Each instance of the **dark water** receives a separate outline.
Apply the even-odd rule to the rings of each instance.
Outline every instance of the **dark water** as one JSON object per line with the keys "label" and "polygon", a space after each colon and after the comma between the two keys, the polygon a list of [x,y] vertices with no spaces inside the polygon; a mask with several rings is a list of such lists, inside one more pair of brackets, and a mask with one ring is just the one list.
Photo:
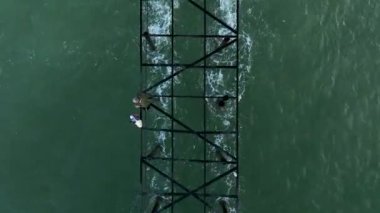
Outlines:
{"label": "dark water", "polygon": [[246,149],[242,149],[243,166],[243,209],[248,212],[378,212],[380,208],[380,160],[379,156],[380,146],[379,122],[380,108],[380,91],[379,80],[380,50],[379,23],[380,4],[376,1],[256,1],[253,7],[252,21],[256,44],[253,70],[256,81],[249,85],[249,93],[243,101],[242,114],[246,114],[243,126],[247,133],[243,136]]}
{"label": "dark water", "polygon": [[[138,1],[70,0],[65,1],[51,0],[0,0],[0,212],[11,213],[28,212],[129,212],[137,205],[139,190],[138,166],[139,160],[138,132],[128,122],[128,115],[133,109],[129,101],[138,87],[138,25]],[[379,26],[380,2],[355,0],[315,1],[243,0],[242,5],[242,28],[253,40],[251,73],[247,77],[246,89],[241,101],[241,212],[293,213],[298,212],[374,213],[380,211],[380,121],[380,72],[380,37]],[[248,63],[249,57],[242,62]]]}
{"label": "dark water", "polygon": [[137,68],[138,56],[135,51],[137,47],[136,37],[138,12],[136,2],[120,1],[57,1],[59,0],[38,1],[0,0],[0,181],[0,212],[8,213],[37,212],[128,212],[132,202],[139,191],[138,178],[138,143],[133,138],[137,138],[137,134],[128,123],[128,114],[132,107],[129,103],[138,83],[132,80],[138,76]]}

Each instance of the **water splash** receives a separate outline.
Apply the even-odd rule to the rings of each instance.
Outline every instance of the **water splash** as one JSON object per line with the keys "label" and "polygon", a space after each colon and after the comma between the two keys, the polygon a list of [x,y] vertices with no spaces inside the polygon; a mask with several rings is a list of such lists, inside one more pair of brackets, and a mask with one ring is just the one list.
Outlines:
{"label": "water splash", "polygon": [[[149,22],[147,25],[149,32],[155,34],[169,34],[171,26],[171,3],[168,1],[147,1],[149,4]],[[253,46],[253,42],[251,37],[246,31],[241,31],[239,39],[240,44],[239,55],[240,64],[239,65],[239,73],[238,78],[240,87],[237,101],[241,101],[244,95],[247,82],[250,78],[252,59],[251,51]],[[206,93],[208,95],[224,95],[235,96],[235,87],[229,87],[229,82],[234,82],[236,78],[235,72],[226,72],[220,69],[208,70],[206,75],[208,87]],[[237,24],[236,15],[236,0],[219,0],[219,7],[213,12],[219,16],[231,27],[236,28]],[[216,107],[215,100],[209,99],[207,103],[212,115],[223,125],[225,129],[231,128],[234,123],[236,109],[233,107],[226,107],[225,113],[220,113]],[[155,51],[146,51],[147,59],[154,63],[170,63],[169,54],[165,52]],[[221,57],[211,58],[211,62],[216,65],[226,63],[231,63],[231,55],[234,55],[236,50],[233,47],[231,50],[227,50],[227,54],[220,54]],[[166,81],[155,88],[154,93],[158,95],[168,94],[170,89],[170,81]],[[170,39],[166,37],[156,37],[154,42],[158,49],[164,49],[170,45]],[[160,68],[152,68],[151,72],[159,79],[170,75],[172,72],[171,68],[166,68],[164,71]],[[215,135],[213,141],[218,145],[222,147],[227,151],[231,151],[231,147],[228,147],[226,143],[227,139],[224,135]],[[163,116],[157,116],[154,121],[154,127],[169,127],[170,121]],[[219,35],[224,35],[231,34],[230,30],[222,26],[216,24],[210,27],[214,32],[218,32]],[[155,132],[155,137],[162,145],[169,138],[170,134],[163,132]],[[229,187],[228,192],[234,188],[234,175],[229,175],[226,179],[226,183]],[[161,98],[160,103],[163,109],[169,109],[170,105],[170,99]],[[157,177],[153,177],[151,184],[152,188],[156,188],[159,180]],[[181,7],[180,1],[174,0],[174,8],[177,9]],[[180,78],[176,77],[174,80],[176,85],[180,83]],[[213,168],[212,172],[216,174],[220,173],[217,168]],[[206,48],[212,52],[211,45],[207,44]],[[169,156],[163,145],[164,151],[163,152],[165,156]],[[237,212],[232,206],[229,211],[233,212]],[[213,152],[212,148],[208,154],[209,155]],[[145,51],[149,47],[143,47]],[[229,164],[228,169],[233,168]],[[166,188],[169,186],[165,185],[162,187]],[[151,84],[155,82],[146,82]]]}
{"label": "water splash", "polygon": [[[171,25],[171,5],[165,1],[146,1],[147,6],[144,9],[144,13],[149,15],[149,20],[147,24],[148,32],[151,34],[169,34]],[[168,54],[164,51],[150,51],[148,45],[143,46],[143,50],[146,56],[146,60],[152,63],[169,63],[170,61]],[[150,186],[153,189],[167,188],[170,186],[166,181],[162,182],[157,174],[152,174]],[[168,66],[163,73],[161,67],[152,67],[149,71],[151,76],[154,76],[158,79],[171,74],[172,70]],[[167,37],[154,37],[154,43],[158,50],[164,49],[170,45],[170,39]],[[157,114],[153,122],[153,127],[159,127],[161,128],[169,126],[168,119],[163,115]],[[170,81],[166,81],[155,88],[153,94],[162,95],[166,94],[170,87]],[[159,144],[163,145],[170,135],[166,132],[153,132],[154,136]],[[165,110],[169,109],[170,99],[160,98],[160,105]],[[162,152],[166,158],[168,155],[164,145]],[[153,83],[150,78],[146,84]]]}

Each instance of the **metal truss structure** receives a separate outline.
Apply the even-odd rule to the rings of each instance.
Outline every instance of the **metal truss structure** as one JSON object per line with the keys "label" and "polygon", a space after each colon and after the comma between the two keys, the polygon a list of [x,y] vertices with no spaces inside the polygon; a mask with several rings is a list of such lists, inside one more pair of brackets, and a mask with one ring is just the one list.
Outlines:
{"label": "metal truss structure", "polygon": [[[149,94],[157,100],[151,105],[149,110],[141,109],[140,114],[144,125],[141,131],[140,179],[142,191],[141,212],[239,212],[239,200],[239,76],[239,0],[231,0],[234,6],[235,24],[228,24],[216,9],[218,1],[214,0],[180,0],[181,7],[176,7],[175,0],[140,0],[140,72],[141,76],[140,91]],[[157,3],[168,6],[164,16],[170,14],[170,23],[163,33],[152,32],[153,17],[163,16],[163,11],[154,10],[152,5]],[[211,92],[210,88],[214,86],[209,72],[224,73],[230,77],[229,82],[219,87],[219,93]],[[227,128],[220,117],[225,111],[224,107],[228,107],[232,113],[229,119]],[[155,54],[161,56],[153,60],[150,56]],[[165,90],[159,93],[159,87],[164,85]],[[218,141],[222,136],[223,142]],[[196,29],[190,28],[197,25]],[[160,136],[161,142],[157,143]]]}

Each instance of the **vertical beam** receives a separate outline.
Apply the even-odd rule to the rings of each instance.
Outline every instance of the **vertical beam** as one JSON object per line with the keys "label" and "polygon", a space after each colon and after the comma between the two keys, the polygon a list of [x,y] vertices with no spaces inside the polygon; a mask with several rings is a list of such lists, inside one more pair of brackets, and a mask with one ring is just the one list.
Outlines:
{"label": "vertical beam", "polygon": [[[140,60],[140,91],[143,87],[143,82],[142,78],[143,74],[143,65],[142,67],[143,58],[142,36],[143,18],[142,20],[143,14],[143,2],[140,0],[139,8],[140,12],[139,17],[140,24],[139,33],[139,48],[140,54],[139,52]],[[140,167],[140,187],[143,192],[144,192],[144,187],[143,172],[142,155],[143,157],[143,146],[142,129],[140,132],[140,163],[139,161]],[[141,206],[140,211],[142,213],[143,211],[142,205],[143,207],[144,205],[144,200],[142,197],[141,202]],[[144,197],[143,195],[141,196]]]}
{"label": "vertical beam", "polygon": [[216,177],[205,183],[193,190],[182,196],[176,200],[174,202],[167,205],[161,208],[159,211],[160,212],[168,208],[172,205],[174,205],[187,197],[194,194],[195,193],[201,189],[208,186],[224,177],[229,174],[235,171],[236,169],[236,167],[233,168],[221,174]]}
{"label": "vertical beam", "polygon": [[204,138],[203,134],[198,133],[188,126],[174,117],[173,117],[169,114],[155,105],[153,104],[152,103],[151,107],[156,109],[156,110],[160,112],[174,121],[192,133],[196,135],[202,139],[203,139],[203,142],[205,142],[209,144],[222,152],[223,152],[228,156],[232,158],[233,160],[237,160],[237,158],[233,155],[226,151],[220,146],[212,142],[205,137]]}
{"label": "vertical beam", "polygon": [[[174,37],[173,35],[175,34],[174,29],[174,0],[172,0],[171,3],[171,33],[170,31],[171,37],[171,75],[175,74],[174,73],[174,65],[173,67],[174,61]],[[173,131],[169,134],[171,134],[171,175],[172,181],[174,178],[174,133]],[[174,116],[174,97],[173,99],[174,93],[174,78],[172,78],[171,81],[171,116]],[[175,201],[174,200],[174,183],[175,182],[171,181],[171,202]],[[175,129],[174,128],[174,122],[171,118],[171,130]],[[174,206],[175,205],[171,206],[171,213],[175,212],[174,211]]]}
{"label": "vertical beam", "polygon": [[206,205],[211,208],[211,206],[205,201],[201,198],[195,193],[196,191],[200,190],[198,189],[195,191],[194,190],[192,191],[190,190],[179,182],[174,179],[173,179],[168,175],[166,174],[162,171],[154,166],[144,159],[143,158],[142,162],[164,177],[170,180],[176,184],[176,185],[182,189],[187,192],[187,196],[191,195],[198,200]]}
{"label": "vertical beam", "polygon": [[222,50],[235,42],[236,42],[237,39],[233,39],[232,41],[228,42],[225,46],[217,48],[211,52],[196,60],[176,72],[173,73],[173,74],[162,79],[145,89],[143,92],[147,92],[153,88],[156,87],[172,78],[173,78],[189,68],[210,57],[216,53]]}
{"label": "vertical beam", "polygon": [[[147,91],[160,84],[171,79],[170,93],[167,97],[171,97],[171,111],[167,113],[161,109],[158,111],[162,112],[171,119],[171,125],[170,129],[151,129],[154,131],[168,131],[171,135],[171,156],[167,158],[171,161],[170,171],[166,173],[171,182],[171,191],[166,195],[171,195],[171,204],[167,205],[167,208],[171,208],[171,212],[173,213],[175,204],[191,195],[198,195],[204,206],[204,212],[206,212],[206,207],[210,207],[206,199],[207,193],[207,186],[218,180],[219,178],[207,182],[207,169],[211,161],[207,160],[207,143],[213,146],[218,146],[209,140],[206,134],[213,133],[218,131],[207,131],[207,101],[206,103],[207,70],[211,68],[231,69],[231,71],[235,70],[236,87],[235,96],[238,100],[239,94],[239,16],[240,9],[239,0],[236,0],[236,29],[230,26],[214,15],[207,10],[207,0],[203,0],[203,6],[199,5],[192,0],[187,0],[203,12],[203,23],[204,21],[203,35],[193,35],[199,39],[203,38],[203,48],[204,56],[196,61],[189,64],[182,65],[174,63],[174,38],[178,36],[193,37],[186,35],[176,35],[174,31],[174,0],[171,0],[171,31],[168,36],[171,40],[171,62],[166,65],[171,68],[171,74],[167,77],[163,77],[163,79],[144,91]],[[183,196],[176,200],[172,197],[179,193],[174,191],[175,181],[175,174],[174,163],[176,159],[174,150],[175,134],[189,133],[197,135],[203,139],[204,145],[204,149],[203,158],[193,159],[202,163],[198,165],[203,166],[203,185],[194,190],[183,194]],[[190,67],[199,67],[203,72],[203,111],[203,130],[195,131],[175,118],[175,108],[174,110],[175,98],[174,77]],[[218,48],[207,54],[207,38],[213,37],[207,35],[207,18],[211,17],[228,29],[235,33],[234,35],[225,35],[229,38],[233,38],[233,41],[226,41],[223,46]],[[146,85],[146,79],[141,76],[149,77],[145,72],[144,66],[147,65],[143,63],[144,59],[144,37],[143,32],[148,25],[150,20],[147,14],[143,14],[145,7],[145,13],[150,13],[144,5],[149,3],[149,1],[140,0],[140,64],[140,92]],[[209,57],[230,45],[236,42],[236,65],[232,66],[207,66],[207,61]],[[236,146],[235,151],[227,152],[220,147],[218,147],[233,159],[230,163],[238,165],[229,172],[236,171],[236,211],[239,211],[239,127],[239,103],[237,99],[235,103],[236,110],[235,114],[236,120],[235,124],[236,136],[235,140]],[[140,130],[140,181],[143,192],[148,188],[148,178],[145,173],[146,169],[150,167],[144,157],[146,146],[143,129]],[[174,130],[175,122],[183,126],[187,130]],[[153,63],[148,65],[155,68],[163,65]],[[147,204],[143,199],[141,199],[142,206]],[[146,112],[140,110],[140,115]],[[196,64],[204,62],[202,66]],[[221,37],[226,37],[222,35],[215,35]],[[194,193],[199,190],[201,193]],[[143,21],[147,23],[143,26]],[[177,72],[176,67],[180,67]],[[190,98],[189,95],[184,98]],[[142,207],[140,211],[144,211]],[[144,196],[148,195],[145,192]]]}
{"label": "vertical beam", "polygon": [[[204,67],[203,70],[203,120],[203,130],[205,133],[207,129],[206,122],[206,103],[206,83],[207,73],[206,67],[207,63],[207,59],[206,58],[203,62]],[[207,55],[206,45],[207,47],[207,36],[206,38],[207,32],[206,18],[206,14],[203,10],[203,24],[204,28],[203,29],[203,33],[205,37],[203,37],[203,55]],[[203,152],[204,150],[203,157],[204,162],[203,165],[203,183],[205,184],[207,179],[206,176],[207,166],[206,162],[207,154],[207,147],[205,141],[203,144]],[[207,4],[207,0],[203,0],[203,7],[206,8]],[[203,194],[206,194],[206,187],[204,187],[203,190]],[[206,213],[206,207],[207,206],[203,205],[204,209],[204,213]],[[206,195],[202,198],[206,200]],[[207,138],[206,134],[202,135]]]}
{"label": "vertical beam", "polygon": [[[236,173],[236,193],[239,197],[239,186],[240,188],[239,181],[239,175],[240,177],[239,170],[239,134],[239,84],[239,35],[239,19],[240,1],[236,0],[236,25],[237,32],[236,51],[236,64],[237,62],[236,74],[235,79],[236,77],[236,92],[235,97],[237,97],[236,102],[235,100],[236,106],[236,116],[235,114],[236,120],[235,128],[236,132],[236,152],[235,154],[237,163],[236,168],[237,168]],[[237,199],[235,208],[238,213],[239,211],[239,199]]]}

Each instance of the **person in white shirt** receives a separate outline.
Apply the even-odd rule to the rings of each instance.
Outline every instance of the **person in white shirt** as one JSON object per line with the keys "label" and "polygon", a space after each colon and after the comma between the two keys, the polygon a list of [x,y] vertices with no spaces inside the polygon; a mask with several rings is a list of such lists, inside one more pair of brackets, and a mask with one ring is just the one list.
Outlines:
{"label": "person in white shirt", "polygon": [[130,121],[135,124],[138,128],[142,128],[143,124],[141,119],[139,115],[135,114],[131,114],[133,115],[130,115]]}

